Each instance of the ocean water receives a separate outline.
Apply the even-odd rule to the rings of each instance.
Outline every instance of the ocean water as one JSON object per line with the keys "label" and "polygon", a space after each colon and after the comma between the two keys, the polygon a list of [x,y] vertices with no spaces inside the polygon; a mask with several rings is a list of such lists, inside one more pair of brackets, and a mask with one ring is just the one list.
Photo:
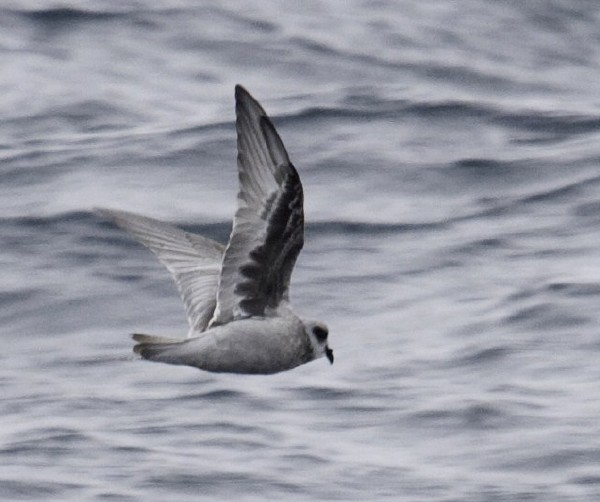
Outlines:
{"label": "ocean water", "polygon": [[[466,502],[600,500],[600,7],[594,1],[311,1],[298,4],[267,1],[14,1],[0,3],[0,340],[0,500],[372,500]],[[331,366],[323,359],[274,376],[217,375],[133,359],[129,334],[135,331],[183,336],[187,330],[183,309],[169,275],[148,251],[90,211],[96,206],[126,209],[159,218],[223,241],[228,237],[237,191],[233,85],[243,83],[269,111],[302,178],[305,190],[306,242],[293,277],[291,298],[298,313],[327,321],[337,361]]]}

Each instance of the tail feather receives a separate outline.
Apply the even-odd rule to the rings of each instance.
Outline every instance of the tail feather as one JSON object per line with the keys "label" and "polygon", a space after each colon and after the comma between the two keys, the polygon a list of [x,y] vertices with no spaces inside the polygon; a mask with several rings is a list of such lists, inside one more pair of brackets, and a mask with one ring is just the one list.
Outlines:
{"label": "tail feather", "polygon": [[133,340],[140,343],[162,344],[171,343],[178,343],[184,340],[180,338],[166,337],[136,333],[132,335]]}
{"label": "tail feather", "polygon": [[149,360],[163,360],[162,356],[168,353],[168,349],[180,344],[186,339],[149,335],[136,333],[131,336],[137,343],[133,348],[134,353],[138,354],[143,358]]}

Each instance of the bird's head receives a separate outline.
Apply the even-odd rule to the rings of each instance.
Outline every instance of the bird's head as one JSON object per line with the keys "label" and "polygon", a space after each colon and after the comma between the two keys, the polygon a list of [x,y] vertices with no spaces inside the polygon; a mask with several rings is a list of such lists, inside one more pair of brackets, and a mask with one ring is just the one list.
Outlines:
{"label": "bird's head", "polygon": [[315,359],[324,356],[328,359],[331,364],[333,364],[334,360],[333,350],[328,345],[328,334],[329,332],[327,327],[324,323],[317,321],[309,321],[304,323],[306,332],[309,338],[315,355]]}

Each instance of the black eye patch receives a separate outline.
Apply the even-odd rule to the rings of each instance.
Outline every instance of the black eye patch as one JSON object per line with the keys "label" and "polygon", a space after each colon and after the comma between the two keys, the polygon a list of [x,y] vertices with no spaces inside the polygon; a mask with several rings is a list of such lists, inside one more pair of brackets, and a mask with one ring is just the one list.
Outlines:
{"label": "black eye patch", "polygon": [[320,326],[315,326],[313,329],[313,333],[319,342],[322,342],[326,340],[328,336],[328,330]]}

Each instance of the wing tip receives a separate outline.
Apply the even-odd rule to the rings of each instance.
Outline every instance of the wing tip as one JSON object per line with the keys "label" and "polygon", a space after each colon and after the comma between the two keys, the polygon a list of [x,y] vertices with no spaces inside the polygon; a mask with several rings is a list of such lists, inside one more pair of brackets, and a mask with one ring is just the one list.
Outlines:
{"label": "wing tip", "polygon": [[235,84],[235,92],[236,110],[239,115],[245,108],[246,112],[244,113],[256,114],[259,116],[265,116],[267,115],[264,109],[261,105],[250,93],[245,87],[240,84]]}
{"label": "wing tip", "polygon": [[240,84],[235,84],[235,97],[236,103],[240,104],[248,101],[252,102],[256,102],[256,101],[246,88]]}

